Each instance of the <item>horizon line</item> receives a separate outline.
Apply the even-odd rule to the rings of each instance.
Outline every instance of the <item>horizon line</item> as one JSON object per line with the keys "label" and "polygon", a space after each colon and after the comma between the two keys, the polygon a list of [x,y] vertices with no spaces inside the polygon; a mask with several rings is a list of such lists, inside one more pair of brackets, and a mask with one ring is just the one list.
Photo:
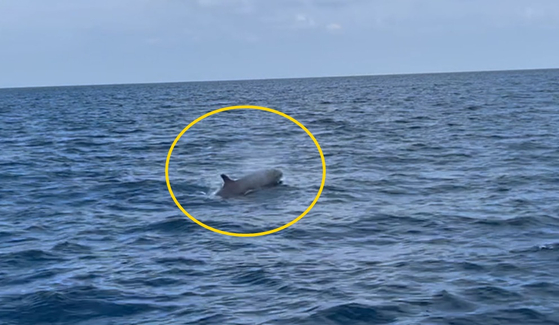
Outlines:
{"label": "horizon line", "polygon": [[199,80],[183,81],[166,81],[144,82],[116,83],[83,84],[50,85],[48,86],[26,86],[4,87],[0,87],[0,90],[17,89],[55,88],[74,87],[90,87],[138,85],[152,85],[167,84],[190,83],[201,83],[224,82],[257,81],[287,80],[300,79],[340,78],[365,77],[398,76],[420,75],[439,74],[450,74],[473,73],[500,72],[529,71],[554,70],[559,70],[559,68],[524,68],[526,69],[484,70],[473,70],[451,71],[429,72],[403,73],[387,73],[358,75],[338,75],[307,77],[285,77],[234,79]]}

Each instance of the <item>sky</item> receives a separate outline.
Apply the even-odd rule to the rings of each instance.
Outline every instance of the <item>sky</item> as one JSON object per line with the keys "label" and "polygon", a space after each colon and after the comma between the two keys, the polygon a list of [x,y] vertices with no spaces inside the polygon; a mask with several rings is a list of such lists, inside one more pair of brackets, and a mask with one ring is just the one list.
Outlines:
{"label": "sky", "polygon": [[364,75],[553,68],[559,68],[559,0],[0,0],[0,88],[11,87],[198,81]]}

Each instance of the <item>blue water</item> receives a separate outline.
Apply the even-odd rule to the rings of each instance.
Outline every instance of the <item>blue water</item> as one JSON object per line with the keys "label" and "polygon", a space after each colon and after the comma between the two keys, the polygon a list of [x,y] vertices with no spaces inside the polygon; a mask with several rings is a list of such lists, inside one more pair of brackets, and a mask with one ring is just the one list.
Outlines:
{"label": "blue water", "polygon": [[[13,89],[0,89],[0,324],[485,324],[559,324],[559,70],[192,83]],[[287,113],[305,125],[322,146],[327,166],[326,187],[314,208],[294,226],[262,237],[232,237],[205,230],[183,214],[172,200],[165,181],[165,160],[175,137],[194,119],[217,108],[242,104],[266,106]],[[239,110],[215,114],[199,122],[180,139],[171,157],[169,172],[172,188],[182,206],[197,219],[214,228],[237,233],[268,231],[293,220],[307,208],[318,192],[322,175],[320,156],[310,137],[293,122],[269,112]],[[284,185],[226,201],[212,195],[221,186],[221,172],[237,178],[253,170],[276,166],[284,172]]]}

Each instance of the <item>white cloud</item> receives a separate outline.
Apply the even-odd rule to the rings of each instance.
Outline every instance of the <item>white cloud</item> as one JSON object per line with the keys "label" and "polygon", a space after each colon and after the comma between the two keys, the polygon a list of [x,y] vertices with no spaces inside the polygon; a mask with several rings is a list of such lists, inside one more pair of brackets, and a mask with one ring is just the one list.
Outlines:
{"label": "white cloud", "polygon": [[528,20],[536,20],[541,18],[545,16],[545,14],[543,11],[543,10],[531,7],[528,7],[524,9],[524,17]]}
{"label": "white cloud", "polygon": [[159,44],[161,41],[161,39],[157,38],[148,38],[145,40],[147,44],[154,45]]}
{"label": "white cloud", "polygon": [[307,19],[305,15],[301,14],[299,14],[296,16],[296,20],[299,21],[306,21],[306,19]]}
{"label": "white cloud", "polygon": [[330,24],[325,27],[329,30],[334,31],[334,30],[338,30],[342,29],[342,26],[340,24],[336,23],[332,23]]}
{"label": "white cloud", "polygon": [[197,3],[201,6],[206,7],[210,7],[216,5],[218,2],[214,0],[198,0]]}
{"label": "white cloud", "polygon": [[315,27],[316,25],[316,23],[313,18],[310,17],[304,14],[297,14],[295,18],[295,19],[299,26],[310,27]]}
{"label": "white cloud", "polygon": [[[197,0],[198,6],[204,8],[218,10],[225,10],[229,13],[249,14],[254,13],[255,9],[253,2],[250,0],[226,0],[228,1],[220,0]],[[185,0],[188,1],[192,0]]]}

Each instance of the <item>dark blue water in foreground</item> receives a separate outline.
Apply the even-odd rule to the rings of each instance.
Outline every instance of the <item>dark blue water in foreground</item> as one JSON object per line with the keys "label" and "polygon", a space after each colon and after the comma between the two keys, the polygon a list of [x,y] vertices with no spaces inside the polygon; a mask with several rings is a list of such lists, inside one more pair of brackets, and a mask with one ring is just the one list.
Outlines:
{"label": "dark blue water in foreground", "polygon": [[[559,324],[559,70],[228,82],[74,87],[0,90],[0,324],[485,324]],[[186,217],[175,205],[165,185],[165,161],[169,148],[180,131],[198,117],[219,107],[244,104],[260,105],[280,110],[299,120],[316,136],[326,156],[327,178],[322,196],[310,213],[289,229],[261,237],[231,237],[205,230]],[[178,143],[171,158],[169,171],[172,187],[183,207],[199,220],[221,230],[240,233],[265,231],[284,225],[305,210],[319,191],[322,164],[312,140],[293,123],[269,112],[240,110],[213,115],[194,126]],[[284,185],[239,199],[221,200],[211,195],[222,184],[218,174],[226,173],[235,178],[262,167],[280,167],[286,175]]]}

